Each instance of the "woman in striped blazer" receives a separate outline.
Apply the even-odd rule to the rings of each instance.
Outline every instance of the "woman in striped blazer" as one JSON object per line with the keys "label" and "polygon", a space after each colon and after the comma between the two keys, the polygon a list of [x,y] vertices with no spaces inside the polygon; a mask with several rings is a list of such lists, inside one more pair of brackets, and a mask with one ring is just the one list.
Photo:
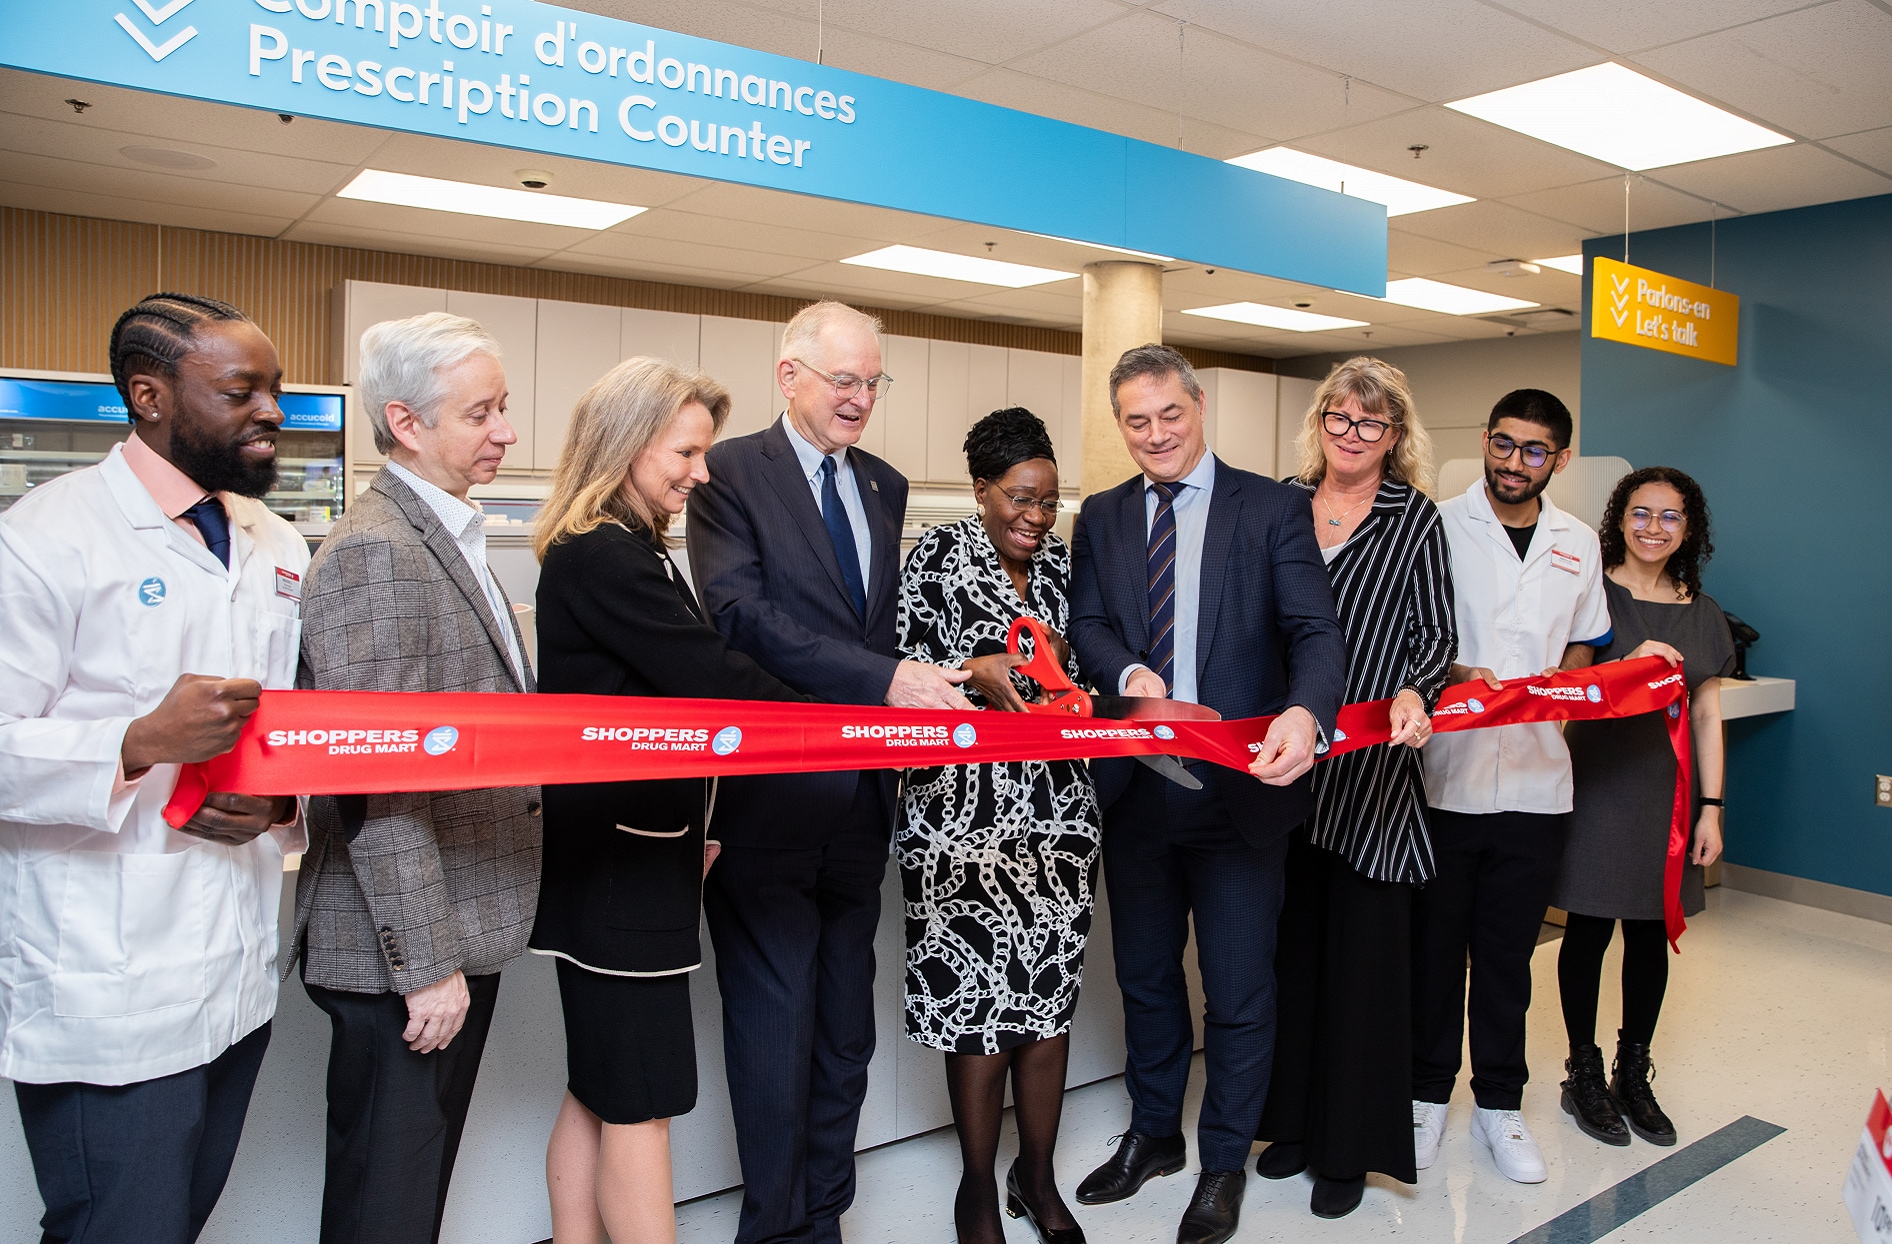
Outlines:
{"label": "woman in striped blazer", "polygon": [[1444,531],[1428,492],[1432,484],[1431,447],[1402,372],[1379,360],[1358,356],[1335,367],[1317,391],[1304,419],[1296,484],[1312,493],[1315,526],[1349,647],[1347,702],[1392,699],[1393,741],[1324,762],[1314,770],[1315,813],[1297,832],[1290,848],[1276,959],[1279,1017],[1271,1084],[1258,1138],[1273,1142],[1257,1161],[1258,1173],[1277,1180],[1313,1169],[1312,1213],[1334,1219],[1359,1206],[1369,1170],[1409,1183],[1417,1181],[1410,1120],[1410,912],[1413,893],[1434,871],[1418,750],[1432,733],[1429,718],[1457,652],[1453,595]]}

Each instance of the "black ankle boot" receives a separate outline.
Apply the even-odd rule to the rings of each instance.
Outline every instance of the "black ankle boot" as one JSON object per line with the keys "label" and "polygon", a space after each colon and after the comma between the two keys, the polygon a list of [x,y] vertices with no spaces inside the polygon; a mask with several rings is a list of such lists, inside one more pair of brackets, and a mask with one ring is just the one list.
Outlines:
{"label": "black ankle boot", "polygon": [[1572,1046],[1565,1065],[1569,1076],[1562,1084],[1561,1108],[1573,1118],[1580,1131],[1603,1143],[1616,1146],[1630,1145],[1630,1134],[1605,1080],[1600,1048],[1591,1042]]}
{"label": "black ankle boot", "polygon": [[1673,1146],[1677,1140],[1675,1128],[1654,1097],[1650,1083],[1654,1073],[1648,1046],[1622,1040],[1620,1034],[1610,1085],[1610,1092],[1632,1131],[1646,1142],[1663,1146]]}

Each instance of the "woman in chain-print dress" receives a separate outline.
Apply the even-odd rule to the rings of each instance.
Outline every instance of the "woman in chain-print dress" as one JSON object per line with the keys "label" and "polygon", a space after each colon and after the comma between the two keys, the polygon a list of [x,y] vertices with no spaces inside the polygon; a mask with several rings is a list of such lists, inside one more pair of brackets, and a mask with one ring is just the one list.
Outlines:
{"label": "woman in chain-print dress", "polygon": [[[1069,1044],[1098,877],[1101,814],[1086,767],[1075,760],[933,767],[908,772],[896,849],[903,882],[906,935],[906,1033],[913,1041],[942,1051],[965,1168],[955,1202],[955,1221],[961,1241],[1002,1240],[994,1165],[1008,1078],[1017,1107],[1020,1156],[1006,1177],[1007,1205],[1049,1240],[1080,1242],[1084,1237],[1054,1185],[1053,1158]],[[1035,617],[1061,639],[1069,619],[1070,548],[1050,529],[1059,509],[1057,468],[1043,423],[1015,407],[989,415],[973,428],[965,444],[980,512],[928,532],[908,556],[903,575],[899,619],[901,655],[972,673],[963,689],[980,708],[1017,710],[1040,689],[1015,673],[1005,653],[1008,629],[1021,614]]]}

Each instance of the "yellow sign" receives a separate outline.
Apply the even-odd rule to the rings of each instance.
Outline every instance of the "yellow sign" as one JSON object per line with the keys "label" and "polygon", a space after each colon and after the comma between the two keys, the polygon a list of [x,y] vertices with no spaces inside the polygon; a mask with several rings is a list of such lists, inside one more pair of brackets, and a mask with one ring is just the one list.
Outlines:
{"label": "yellow sign", "polygon": [[1739,296],[1599,256],[1593,259],[1592,336],[1732,366],[1736,363],[1739,311]]}

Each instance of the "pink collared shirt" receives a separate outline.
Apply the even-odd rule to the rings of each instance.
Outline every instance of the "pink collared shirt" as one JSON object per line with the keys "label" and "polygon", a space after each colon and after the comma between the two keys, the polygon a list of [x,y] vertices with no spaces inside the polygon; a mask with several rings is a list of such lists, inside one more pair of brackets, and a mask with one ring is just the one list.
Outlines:
{"label": "pink collared shirt", "polygon": [[200,545],[207,547],[206,541],[194,521],[184,516],[186,511],[210,494],[182,471],[147,445],[135,430],[124,444],[123,458],[135,477],[153,498],[163,513]]}

